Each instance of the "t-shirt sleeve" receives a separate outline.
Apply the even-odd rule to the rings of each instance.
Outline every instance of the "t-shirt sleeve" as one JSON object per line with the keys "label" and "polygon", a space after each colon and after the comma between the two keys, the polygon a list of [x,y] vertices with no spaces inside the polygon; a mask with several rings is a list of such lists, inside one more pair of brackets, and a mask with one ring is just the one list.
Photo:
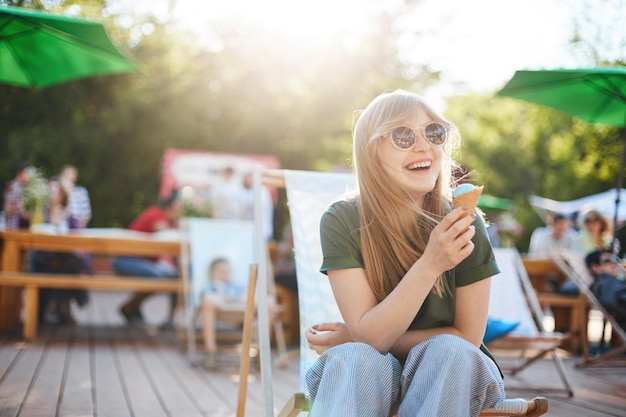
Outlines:
{"label": "t-shirt sleeve", "polygon": [[326,274],[328,270],[333,270],[353,268],[362,268],[364,265],[360,248],[359,222],[358,213],[354,204],[346,201],[341,201],[332,204],[322,216],[320,223],[320,234],[323,258],[322,265],[320,271]]}
{"label": "t-shirt sleeve", "polygon": [[476,233],[472,240],[475,246],[472,254],[458,265],[455,269],[455,281],[457,287],[465,286],[500,273],[488,236],[485,224],[481,217],[478,215],[473,223]]}

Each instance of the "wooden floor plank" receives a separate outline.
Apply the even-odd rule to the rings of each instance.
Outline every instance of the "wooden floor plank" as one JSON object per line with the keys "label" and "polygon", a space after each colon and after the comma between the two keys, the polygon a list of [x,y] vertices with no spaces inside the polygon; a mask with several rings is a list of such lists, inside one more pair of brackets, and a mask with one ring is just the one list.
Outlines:
{"label": "wooden floor plank", "polygon": [[36,378],[42,361],[42,357],[45,351],[45,344],[35,343],[30,343],[19,347],[24,350],[17,358],[17,360],[7,371],[5,376],[0,385],[0,416],[5,417],[13,417],[17,416],[22,407],[28,395],[31,385]]}
{"label": "wooden floor plank", "polygon": [[[90,303],[82,309],[75,309],[80,323],[77,327],[41,326],[37,343],[22,343],[19,333],[0,336],[0,417],[46,417],[50,416],[111,417],[199,417],[235,417],[239,385],[239,354],[222,350],[219,369],[210,372],[194,365],[178,344],[174,331],[158,331],[155,326],[144,328],[126,326],[118,310],[128,294],[120,293],[94,293]],[[515,377],[505,376],[506,393],[510,398],[543,395],[548,397],[550,406],[547,417],[624,417],[626,408],[626,368],[576,368],[582,358],[570,355],[564,357],[564,364],[575,392],[574,399],[558,393],[518,391],[518,387],[537,386],[562,387],[552,360],[541,360]],[[291,394],[299,390],[299,354],[293,351],[277,359],[272,367],[275,414],[281,409]],[[245,416],[264,417],[264,391],[258,366],[253,366],[250,372]],[[161,322],[167,313],[167,296],[155,295],[143,309],[153,326]]]}
{"label": "wooden floor plank", "polygon": [[69,335],[71,341],[69,346],[70,352],[66,369],[66,375],[63,387],[59,410],[59,417],[70,417],[78,415],[94,415],[94,409],[93,384],[89,341],[84,333],[85,328],[78,328],[76,332],[79,333]]}
{"label": "wooden floor plank", "polygon": [[41,367],[24,402],[23,407],[19,415],[21,417],[52,417],[56,416],[65,372],[65,367],[68,360],[68,345],[69,339],[63,335],[59,335],[52,331],[47,338],[44,354]]}
{"label": "wooden floor plank", "polygon": [[132,414],[136,416],[152,416],[156,417],[167,416],[160,399],[158,395],[154,390],[149,377],[145,372],[145,369],[140,360],[140,355],[135,346],[131,331],[129,339],[125,340],[116,338],[114,341],[114,348],[119,364],[119,370],[126,396],[129,400]]}
{"label": "wooden floor plank", "polygon": [[95,407],[95,414],[99,416],[116,417],[125,417],[131,415],[129,406],[129,402],[125,395],[124,389],[121,382],[119,365],[113,349],[114,344],[110,333],[101,328],[97,328],[91,336],[92,363],[94,387]]}
{"label": "wooden floor plank", "polygon": [[24,350],[19,348],[25,344],[14,340],[11,342],[7,342],[3,343],[0,347],[0,385],[9,373],[10,370],[15,363],[18,359],[18,357]]}
{"label": "wooden floor plank", "polygon": [[161,345],[158,347],[160,360],[171,369],[172,379],[185,387],[185,391],[187,392],[191,399],[198,407],[203,416],[225,416],[233,413],[234,411],[232,399],[226,398],[214,390],[212,379],[205,371],[192,364],[183,353],[176,355],[171,355],[171,347],[166,345]]}
{"label": "wooden floor plank", "polygon": [[161,401],[168,415],[177,415],[193,417],[198,417],[202,415],[200,408],[193,397],[189,393],[176,375],[166,363],[163,363],[162,359],[158,352],[159,346],[162,343],[160,338],[155,337],[148,341],[143,338],[135,338],[135,346],[138,353],[138,358],[141,363],[150,382]]}

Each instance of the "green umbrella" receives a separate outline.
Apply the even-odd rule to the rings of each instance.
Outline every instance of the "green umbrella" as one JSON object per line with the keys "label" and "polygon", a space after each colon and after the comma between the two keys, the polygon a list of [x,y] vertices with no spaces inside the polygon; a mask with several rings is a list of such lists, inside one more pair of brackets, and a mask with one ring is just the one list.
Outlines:
{"label": "green umbrella", "polygon": [[511,80],[496,94],[516,98],[551,107],[555,109],[593,123],[601,123],[618,127],[626,127],[626,67],[611,67],[606,68],[517,71]]}
{"label": "green umbrella", "polygon": [[511,210],[516,206],[512,200],[485,194],[482,194],[479,199],[478,206],[485,210]]}
{"label": "green umbrella", "polygon": [[508,96],[547,106],[560,111],[593,123],[600,123],[622,128],[624,136],[620,166],[617,177],[617,194],[615,204],[614,224],[616,227],[620,201],[620,192],[623,182],[623,174],[626,155],[626,67],[613,67],[578,69],[536,70],[529,70],[517,71],[512,78],[496,95]]}
{"label": "green umbrella", "polygon": [[54,15],[32,10],[0,6],[0,83],[29,87],[43,87],[76,79],[103,74],[111,74],[127,72],[135,69],[134,65],[114,47],[101,24],[80,19]]}

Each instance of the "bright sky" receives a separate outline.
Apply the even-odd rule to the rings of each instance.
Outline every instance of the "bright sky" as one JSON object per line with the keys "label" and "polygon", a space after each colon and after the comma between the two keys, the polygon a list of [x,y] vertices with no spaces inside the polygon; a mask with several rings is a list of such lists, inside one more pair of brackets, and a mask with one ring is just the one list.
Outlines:
{"label": "bright sky", "polygon": [[[576,65],[566,44],[572,32],[572,20],[568,9],[560,0],[526,0],[522,1],[492,0],[454,0],[450,1],[426,0],[419,12],[420,16],[407,17],[407,22],[415,21],[420,29],[432,31],[433,35],[420,40],[410,52],[415,62],[428,62],[431,69],[444,71],[447,78],[452,82],[466,83],[473,89],[490,89],[501,86],[518,69],[556,68]],[[424,20],[423,15],[433,16]]]}
{"label": "bright sky", "polygon": [[[422,34],[414,39],[406,38],[401,40],[402,58],[443,72],[444,83],[433,93],[439,96],[472,91],[491,91],[501,88],[517,69],[561,68],[593,65],[575,60],[568,42],[573,32],[573,15],[585,0],[422,0],[418,12],[413,15],[406,14],[400,24]],[[228,17],[243,17],[292,37],[329,37],[340,27],[347,28],[356,33],[369,30],[366,9],[384,7],[389,8],[400,7],[404,2],[400,0],[230,0],[226,2],[213,0],[146,0],[118,0],[123,3],[131,2],[134,7],[143,7],[156,13],[167,11],[169,5],[174,4],[173,10],[178,19],[187,20],[190,27],[206,27],[206,19]],[[595,8],[590,19],[608,19],[614,29],[621,12],[604,8]]]}

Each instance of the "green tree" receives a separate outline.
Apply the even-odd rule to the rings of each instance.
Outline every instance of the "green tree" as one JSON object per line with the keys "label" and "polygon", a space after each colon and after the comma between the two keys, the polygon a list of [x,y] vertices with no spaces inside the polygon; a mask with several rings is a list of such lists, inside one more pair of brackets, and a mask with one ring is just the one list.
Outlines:
{"label": "green tree", "polygon": [[41,90],[29,90],[0,85],[0,123],[0,155],[10,155],[8,163],[2,165],[0,175],[7,179],[12,176],[10,165],[19,160],[26,160],[52,175],[65,163],[74,163],[79,169],[79,181],[89,189],[94,207],[93,226],[124,226],[146,205],[156,202],[159,183],[161,158],[167,148],[178,148],[276,155],[285,168],[325,170],[337,165],[350,166],[352,111],[363,107],[370,98],[385,88],[408,87],[432,76],[426,71],[417,72],[418,76],[410,81],[401,77],[402,67],[396,56],[393,26],[394,16],[382,13],[371,20],[376,29],[356,43],[346,41],[354,34],[342,33],[334,40],[321,45],[290,41],[271,31],[240,22],[211,23],[212,42],[221,46],[216,49],[199,43],[198,36],[169,22],[148,16],[117,16],[105,1],[57,1],[55,11],[72,6],[84,16],[103,21],[115,44],[129,51],[141,65],[137,73],[86,79]]}
{"label": "green tree", "polygon": [[458,126],[463,138],[463,147],[456,159],[470,171],[474,173],[471,177],[476,184],[484,184],[486,193],[514,200],[518,208],[516,218],[524,225],[526,233],[518,243],[521,250],[526,250],[530,233],[542,222],[528,203],[528,196],[537,195],[561,201],[571,200],[604,191],[615,186],[622,143],[617,129],[588,123],[547,108],[513,99],[474,94],[450,99],[446,115]]}

